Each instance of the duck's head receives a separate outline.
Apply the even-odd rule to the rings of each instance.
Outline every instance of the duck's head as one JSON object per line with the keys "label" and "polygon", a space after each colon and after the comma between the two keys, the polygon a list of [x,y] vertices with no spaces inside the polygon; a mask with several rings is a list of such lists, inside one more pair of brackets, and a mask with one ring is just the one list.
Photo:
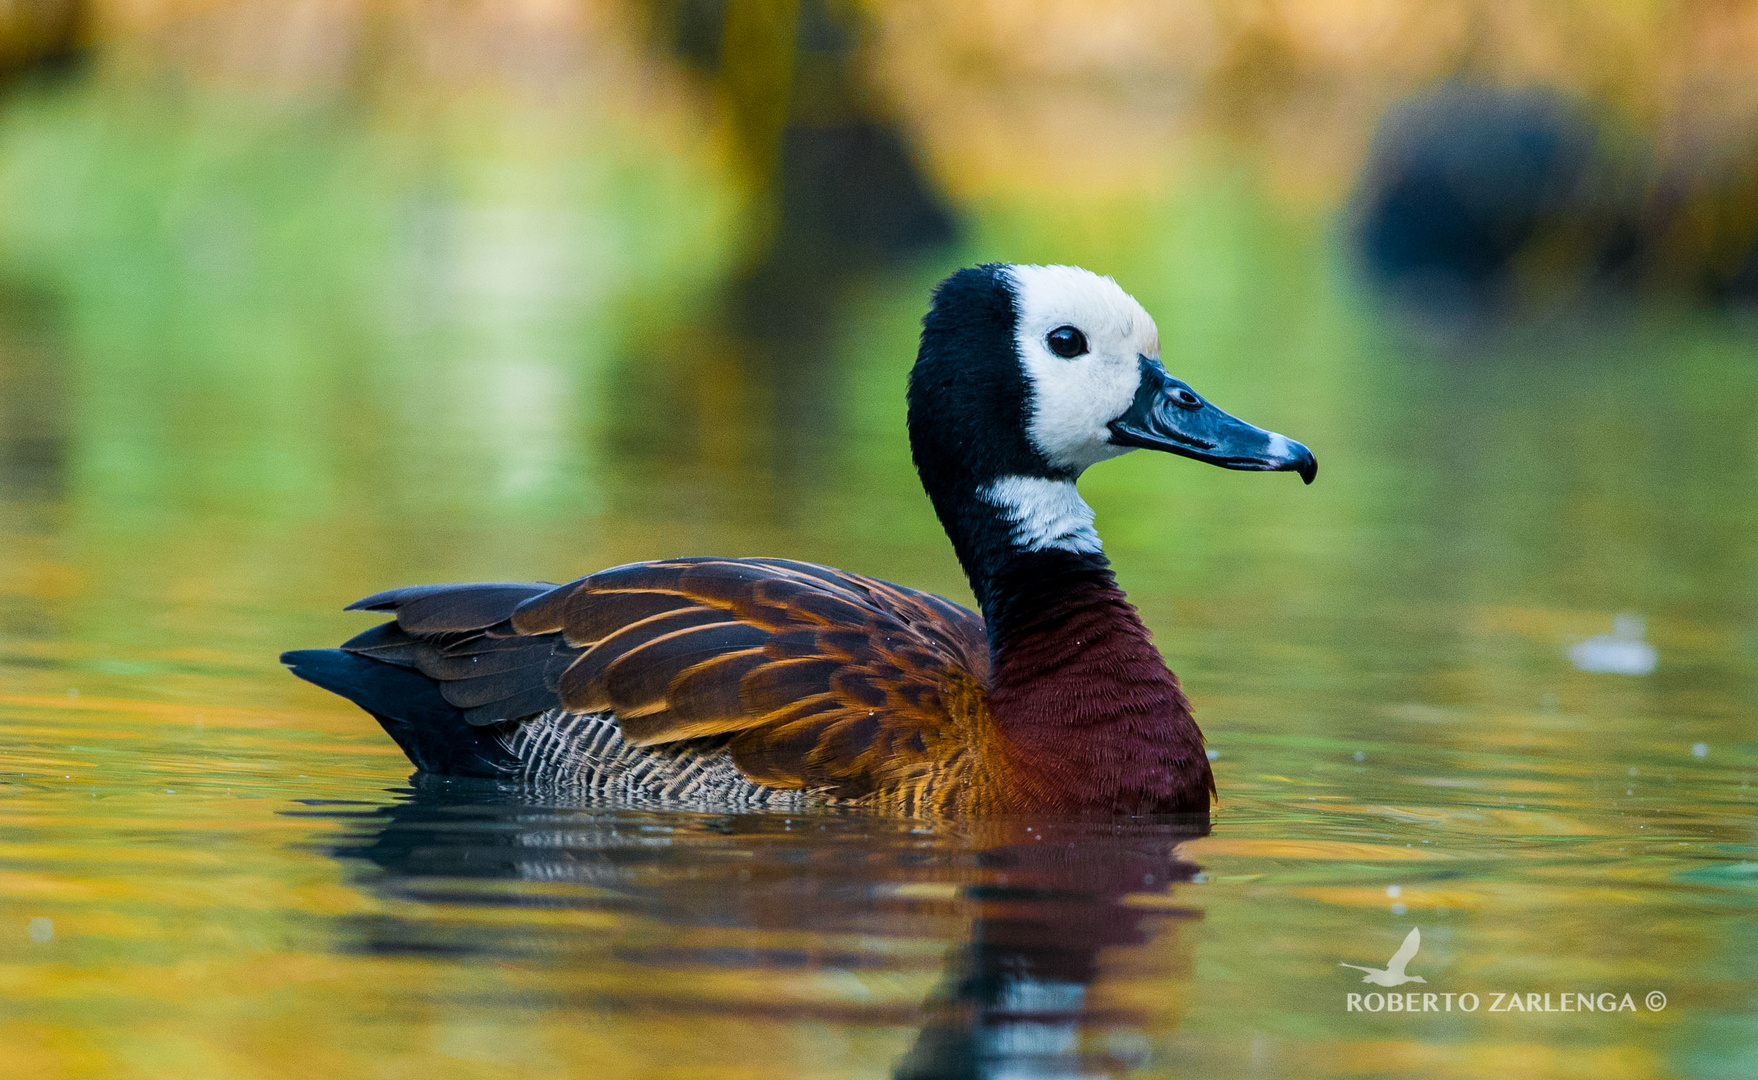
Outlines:
{"label": "duck's head", "polygon": [[1296,472],[1309,484],[1316,474],[1316,456],[1302,444],[1244,422],[1217,408],[1161,366],[1156,324],[1140,304],[1111,279],[1071,266],[990,264],[958,271],[939,285],[924,323],[920,351],[909,383],[909,430],[915,462],[936,508],[958,543],[964,504],[973,500],[1001,508],[1013,525],[1016,545],[1098,551],[1089,511],[1074,492],[1073,481],[1090,465],[1141,448],[1165,451],[1232,469]]}

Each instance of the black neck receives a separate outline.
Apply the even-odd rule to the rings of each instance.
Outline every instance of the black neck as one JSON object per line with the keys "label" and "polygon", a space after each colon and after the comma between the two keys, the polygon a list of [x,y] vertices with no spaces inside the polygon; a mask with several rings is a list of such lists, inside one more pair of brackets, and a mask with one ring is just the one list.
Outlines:
{"label": "black neck", "polygon": [[1055,628],[1046,625],[1066,618],[1072,606],[1079,606],[1088,598],[1115,590],[1115,579],[1108,561],[1102,554],[1067,551],[1055,548],[1032,552],[1018,552],[993,570],[984,593],[979,593],[993,657],[1003,658],[1011,643]]}
{"label": "black neck", "polygon": [[1062,598],[1084,591],[1088,585],[1115,585],[1109,562],[1102,553],[1076,552],[1053,547],[1036,550],[1025,550],[1014,541],[1014,524],[1002,509],[980,498],[976,482],[941,485],[924,476],[924,482],[984,616],[992,651],[998,654],[1010,638],[1035,626],[1046,613],[1059,609]]}

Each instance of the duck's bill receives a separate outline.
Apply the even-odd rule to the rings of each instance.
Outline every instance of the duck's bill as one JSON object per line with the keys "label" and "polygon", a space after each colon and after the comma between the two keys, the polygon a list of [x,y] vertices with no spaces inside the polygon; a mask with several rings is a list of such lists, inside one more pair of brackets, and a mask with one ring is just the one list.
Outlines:
{"label": "duck's bill", "polygon": [[1306,446],[1233,417],[1196,394],[1187,384],[1171,376],[1157,361],[1142,358],[1142,379],[1130,409],[1109,425],[1115,445],[1166,451],[1230,469],[1257,471],[1295,471],[1309,485],[1317,475],[1316,457]]}

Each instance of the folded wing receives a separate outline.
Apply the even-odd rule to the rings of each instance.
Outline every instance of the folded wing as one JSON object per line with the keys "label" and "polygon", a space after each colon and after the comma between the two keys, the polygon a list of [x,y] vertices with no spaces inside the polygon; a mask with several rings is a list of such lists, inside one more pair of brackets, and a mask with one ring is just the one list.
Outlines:
{"label": "folded wing", "polygon": [[361,634],[342,648],[418,670],[439,683],[441,694],[476,725],[515,722],[560,706],[574,713],[611,712],[628,740],[647,747],[723,736],[738,768],[753,780],[778,787],[818,789],[846,799],[949,771],[990,736],[986,690],[988,653],[980,617],[938,596],[793,560],[702,559],[633,563],[556,587],[505,583],[395,590],[359,601],[355,608],[393,612],[397,619]]}

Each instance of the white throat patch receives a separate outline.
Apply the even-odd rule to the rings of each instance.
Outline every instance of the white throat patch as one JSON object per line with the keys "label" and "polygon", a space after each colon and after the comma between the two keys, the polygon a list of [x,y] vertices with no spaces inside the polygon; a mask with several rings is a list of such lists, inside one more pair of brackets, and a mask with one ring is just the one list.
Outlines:
{"label": "white throat patch", "polygon": [[[1007,269],[1015,297],[1017,350],[1031,391],[1030,439],[1052,464],[1078,473],[1096,462],[1127,453],[1129,448],[1111,444],[1108,424],[1130,408],[1141,381],[1140,356],[1159,359],[1158,327],[1142,306],[1111,279],[1077,267],[1015,264]],[[1078,328],[1087,340],[1089,351],[1070,360],[1051,353],[1045,336],[1064,325]]]}
{"label": "white throat patch", "polygon": [[982,490],[979,497],[1001,509],[1013,526],[1013,543],[1023,550],[1038,551],[1053,548],[1079,553],[1100,553],[1102,545],[1093,525],[1095,512],[1081,498],[1073,482],[1022,476],[1009,476],[996,481]]}

